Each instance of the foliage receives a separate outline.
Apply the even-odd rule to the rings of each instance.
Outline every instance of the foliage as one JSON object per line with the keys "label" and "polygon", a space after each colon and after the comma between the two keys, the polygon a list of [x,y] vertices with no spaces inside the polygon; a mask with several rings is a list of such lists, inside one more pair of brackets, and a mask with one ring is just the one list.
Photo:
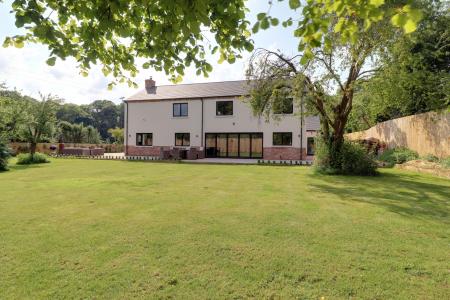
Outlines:
{"label": "foliage", "polygon": [[[370,30],[372,26],[377,24],[384,20],[390,20],[390,24],[403,29],[404,33],[410,33],[416,30],[417,25],[422,17],[422,12],[415,7],[415,1],[395,1],[375,0],[337,1],[326,0],[324,1],[306,1],[302,3],[300,0],[289,0],[289,5],[291,9],[296,10],[302,8],[299,20],[295,21],[291,18],[282,21],[283,27],[289,27],[295,24],[296,28],[293,34],[299,39],[298,52],[304,52],[300,63],[305,64],[315,57],[314,49],[321,48],[328,52],[333,50],[334,39],[329,33],[337,33],[338,37],[338,42],[342,44],[357,44],[361,38],[364,31]],[[267,13],[261,13],[257,15],[258,20],[253,27],[254,34],[260,29],[267,29],[271,26],[278,26],[279,20],[271,16]]]}
{"label": "foliage", "polygon": [[[383,5],[383,1],[377,2],[376,7],[384,12],[377,15],[376,20],[363,18],[360,13],[346,9],[354,4],[341,5],[337,2],[338,6],[343,6],[336,11],[337,7],[326,1],[319,6],[318,11],[326,10],[323,16],[324,23],[320,29],[311,29],[316,23],[305,23],[299,20],[299,27],[295,36],[300,39],[300,45],[307,44],[306,48],[300,46],[298,55],[288,56],[276,51],[257,49],[252,56],[247,71],[247,79],[252,80],[250,105],[258,115],[273,116],[275,104],[281,102],[289,95],[297,100],[297,106],[311,114],[319,114],[321,122],[322,132],[328,148],[329,160],[329,165],[332,169],[341,170],[342,166],[340,159],[345,131],[349,115],[352,109],[354,95],[367,78],[377,71],[377,56],[384,51],[386,44],[402,33],[391,24],[390,12],[393,2]],[[316,10],[317,2],[307,2],[303,11],[306,20],[312,16],[310,10]],[[311,30],[320,33],[319,42],[305,42]],[[373,8],[370,3],[365,11],[369,11]],[[366,1],[353,1],[359,5]]]}
{"label": "foliage", "polygon": [[5,142],[0,138],[0,172],[8,170],[7,164],[8,166],[8,160],[11,156],[11,151]]}
{"label": "foliage", "polygon": [[416,31],[407,37],[401,36],[386,44],[387,51],[380,54],[380,67],[375,76],[367,80],[361,87],[355,97],[354,105],[348,125],[348,130],[353,131],[365,130],[379,122],[401,117],[445,108],[450,105],[450,58],[449,54],[450,48],[450,16],[443,3],[431,1],[419,1],[425,16]]}
{"label": "foliage", "polygon": [[439,162],[439,158],[437,156],[430,154],[428,154],[423,157],[423,158],[425,161],[432,162]]}
{"label": "foliage", "polygon": [[[80,1],[74,6],[72,2],[51,0],[31,1],[13,1],[12,10],[16,18],[16,27],[25,29],[25,34],[5,38],[4,46],[22,47],[27,42],[40,43],[48,46],[51,54],[47,61],[48,65],[54,65],[57,58],[63,59],[74,57],[78,62],[81,74],[87,76],[88,71],[93,64],[100,63],[105,76],[111,74],[120,82],[128,81],[128,85],[135,85],[128,76],[134,77],[137,72],[136,60],[141,57],[146,60],[143,67],[165,72],[172,75],[172,80],[181,80],[186,66],[194,65],[198,74],[202,73],[206,76],[213,68],[205,59],[206,53],[214,53],[219,50],[221,59],[232,63],[240,56],[239,52],[253,49],[248,28],[249,22],[245,20],[246,10],[244,0],[225,1],[221,0],[212,0],[144,1],[140,0],[118,1]],[[211,44],[210,40],[215,40],[217,47]]]}
{"label": "foliage", "polygon": [[440,162],[440,163],[443,167],[448,168],[450,169],[450,157],[449,157],[442,159]]}
{"label": "foliage", "polygon": [[383,162],[387,163],[387,166],[393,167],[396,164],[401,164],[408,161],[414,160],[419,158],[419,157],[418,153],[409,149],[405,148],[395,148],[393,149],[389,149],[385,151],[380,155],[378,159]]}
{"label": "foliage", "polygon": [[17,156],[17,164],[20,165],[39,164],[45,163],[49,163],[48,157],[44,154],[37,152],[33,154],[27,153],[22,153],[18,155]]}
{"label": "foliage", "polygon": [[108,132],[114,139],[115,143],[122,144],[124,143],[124,130],[125,129],[116,127],[117,128],[112,128],[108,130]]}
{"label": "foliage", "polygon": [[[356,142],[344,141],[341,149],[336,153],[328,153],[334,150],[327,145],[323,138],[316,138],[317,143],[315,157],[314,167],[317,172],[321,174],[326,174],[333,175],[337,174],[346,175],[355,175],[372,176],[377,174],[377,165],[372,154],[368,153],[364,147]],[[332,157],[336,157],[333,160]]]}
{"label": "foliage", "polygon": [[19,91],[15,90],[11,90],[7,88],[5,84],[0,84],[0,139],[4,139],[8,141],[15,141],[20,140],[20,128],[21,124],[25,123],[25,116],[24,112],[29,104],[35,102],[35,100],[29,97],[22,95]]}
{"label": "foliage", "polygon": [[96,128],[90,125],[85,127],[83,124],[72,124],[68,122],[63,121],[58,123],[59,134],[59,138],[58,138],[60,142],[69,143],[81,143],[96,144],[100,142],[100,135]]}
{"label": "foliage", "polygon": [[22,129],[22,136],[26,141],[30,143],[30,155],[35,153],[37,143],[51,140],[55,131],[57,102],[54,97],[50,95],[46,96],[41,95],[41,101],[29,103],[24,112],[26,122],[21,125]]}

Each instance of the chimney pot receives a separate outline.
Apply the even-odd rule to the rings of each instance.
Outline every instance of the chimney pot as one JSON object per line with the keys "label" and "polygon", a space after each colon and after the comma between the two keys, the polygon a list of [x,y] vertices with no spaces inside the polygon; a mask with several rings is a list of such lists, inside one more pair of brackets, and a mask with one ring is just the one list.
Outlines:
{"label": "chimney pot", "polygon": [[147,89],[151,89],[149,88],[155,87],[156,82],[152,79],[152,77],[150,77],[150,78],[145,80],[145,88]]}

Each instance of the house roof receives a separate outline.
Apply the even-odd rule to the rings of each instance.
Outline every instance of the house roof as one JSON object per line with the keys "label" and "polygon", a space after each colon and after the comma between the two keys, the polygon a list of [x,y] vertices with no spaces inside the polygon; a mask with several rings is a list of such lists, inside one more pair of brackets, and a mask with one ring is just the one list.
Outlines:
{"label": "house roof", "polygon": [[227,97],[248,95],[249,87],[247,80],[241,80],[239,81],[227,81],[203,83],[168,85],[155,86],[147,89],[142,90],[129,98],[125,101],[138,101],[161,100],[184,99],[222,97]]}

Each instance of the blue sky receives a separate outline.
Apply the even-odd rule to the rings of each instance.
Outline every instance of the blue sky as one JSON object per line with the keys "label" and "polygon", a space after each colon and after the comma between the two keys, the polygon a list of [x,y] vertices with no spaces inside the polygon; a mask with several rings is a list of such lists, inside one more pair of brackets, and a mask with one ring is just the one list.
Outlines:
{"label": "blue sky", "polygon": [[[51,67],[46,64],[49,52],[45,45],[27,44],[24,48],[20,49],[12,47],[6,48],[0,47],[0,82],[5,82],[10,88],[15,87],[25,94],[37,97],[40,91],[45,94],[50,93],[64,98],[66,102],[82,104],[89,103],[97,99],[108,99],[118,103],[121,97],[127,97],[139,91],[124,84],[115,87],[112,91],[107,91],[107,85],[111,78],[105,78],[98,67],[93,68],[88,77],[81,77],[73,59],[69,59],[65,61],[58,60],[55,66]],[[244,58],[231,65],[226,63],[217,64],[218,57],[208,57],[214,68],[209,78],[195,75],[195,70],[188,69],[182,83],[187,83],[243,79],[245,66],[250,53],[243,53]],[[296,53],[297,42],[292,34],[292,30],[280,26],[266,31],[261,31],[252,37],[255,42],[255,46],[273,49],[279,49],[288,54]],[[12,0],[5,0],[0,6],[0,42],[3,43],[5,36],[12,36],[21,32],[14,25],[14,16],[10,13]],[[146,70],[141,69],[135,80],[141,89],[145,78],[152,76],[158,84],[170,84],[165,74],[150,69]],[[248,0],[247,5],[251,11],[248,19],[254,21],[257,13],[267,11],[269,7],[267,0]],[[287,1],[283,2],[275,1],[270,14],[277,17],[281,20],[293,15],[293,11],[288,8]]]}

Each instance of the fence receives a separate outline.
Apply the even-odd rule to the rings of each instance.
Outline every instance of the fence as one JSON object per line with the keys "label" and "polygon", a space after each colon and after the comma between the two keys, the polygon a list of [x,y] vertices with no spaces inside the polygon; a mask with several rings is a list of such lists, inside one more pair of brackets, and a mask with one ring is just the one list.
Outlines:
{"label": "fence", "polygon": [[388,148],[405,147],[415,151],[420,155],[431,154],[441,158],[450,156],[450,112],[430,112],[421,114],[395,119],[380,123],[370,129],[363,131],[347,134],[345,137],[351,140],[357,140],[374,138],[386,143]]}
{"label": "fence", "polygon": [[[69,148],[70,147],[94,148],[101,148],[105,149],[105,153],[117,153],[124,152],[124,144],[84,144],[64,143],[65,147]],[[29,152],[29,144],[27,143],[14,142],[9,144],[9,146],[13,151],[15,153],[22,153]],[[51,154],[53,151],[49,149],[52,145],[58,148],[58,144],[50,143],[38,143],[36,152],[42,152],[40,153]]]}

